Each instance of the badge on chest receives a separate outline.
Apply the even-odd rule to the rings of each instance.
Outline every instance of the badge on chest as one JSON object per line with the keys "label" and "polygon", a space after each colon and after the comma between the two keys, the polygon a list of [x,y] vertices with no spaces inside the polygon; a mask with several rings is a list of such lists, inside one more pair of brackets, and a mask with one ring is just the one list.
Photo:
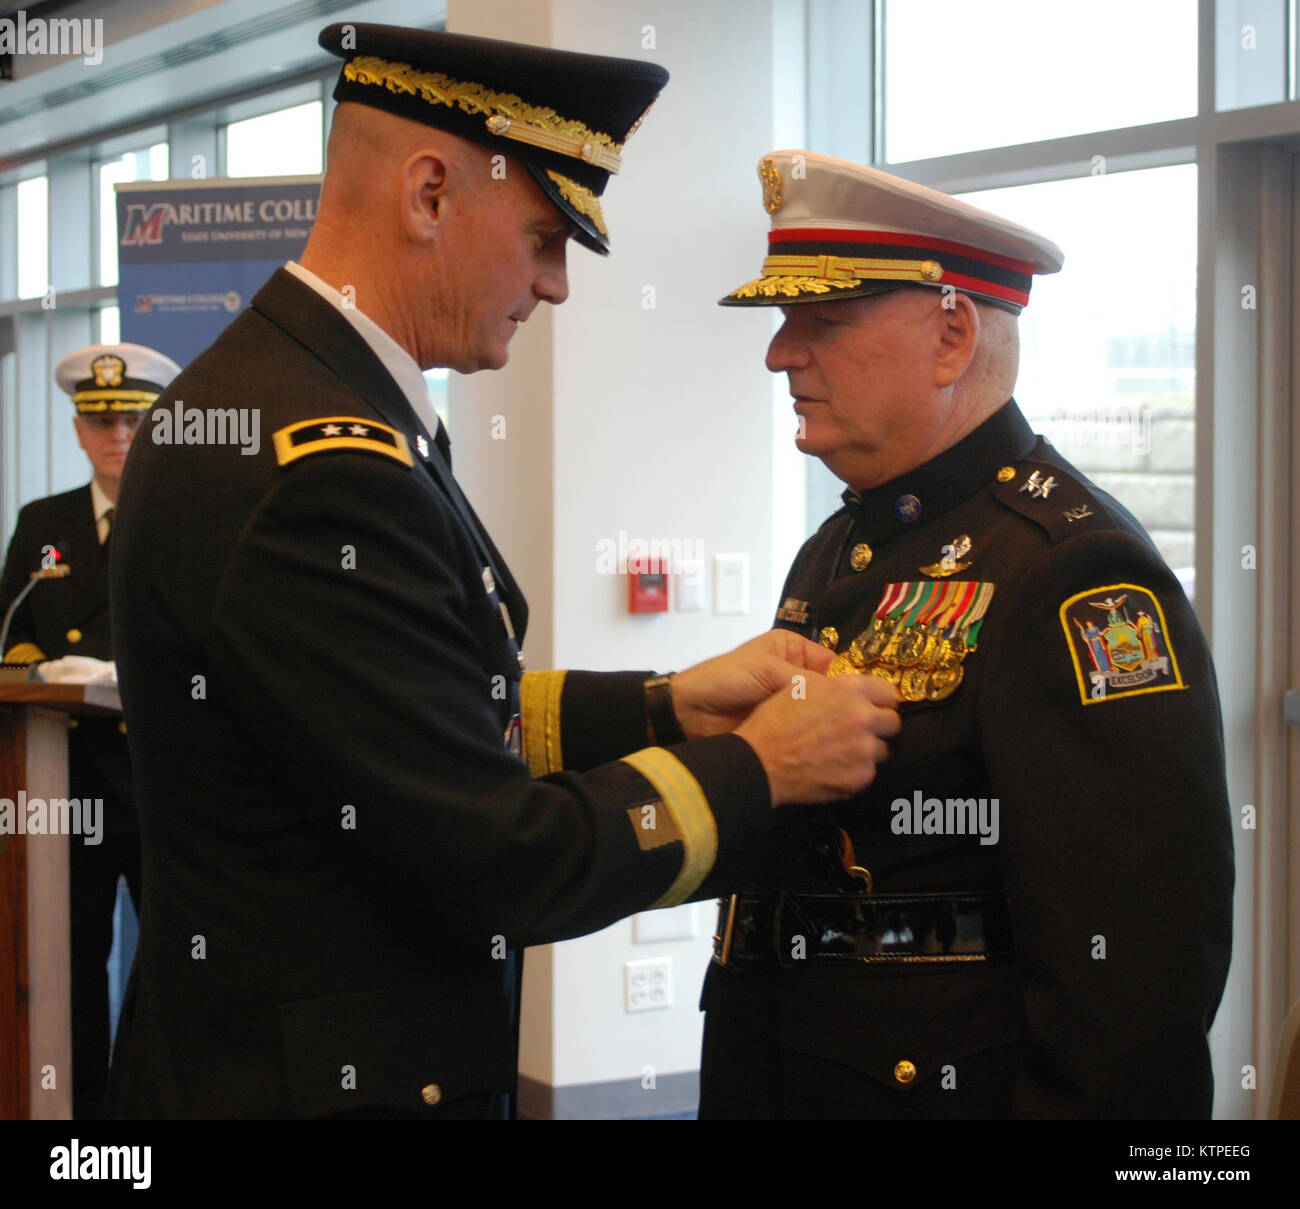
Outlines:
{"label": "badge on chest", "polygon": [[964,677],[964,662],[977,648],[979,633],[995,591],[992,582],[946,581],[893,583],[886,586],[869,627],[857,635],[832,663],[828,675],[871,674],[891,681],[906,701],[942,700],[954,693]]}

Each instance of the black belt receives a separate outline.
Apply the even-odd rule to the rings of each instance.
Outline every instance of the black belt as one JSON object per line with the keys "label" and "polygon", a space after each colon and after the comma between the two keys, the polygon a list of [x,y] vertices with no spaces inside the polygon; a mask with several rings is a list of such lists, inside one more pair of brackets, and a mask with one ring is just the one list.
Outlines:
{"label": "black belt", "polygon": [[714,961],[727,968],[777,967],[791,969],[809,963],[868,963],[975,962],[1008,959],[1013,955],[1010,919],[1005,897],[999,894],[841,894],[819,895],[748,891],[720,901],[719,927],[714,939]]}

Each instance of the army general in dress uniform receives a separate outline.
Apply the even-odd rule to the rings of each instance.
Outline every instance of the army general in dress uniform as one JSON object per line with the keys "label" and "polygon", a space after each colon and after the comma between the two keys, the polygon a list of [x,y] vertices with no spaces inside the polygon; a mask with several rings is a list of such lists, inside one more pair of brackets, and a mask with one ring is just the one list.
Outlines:
{"label": "army general in dress uniform", "polygon": [[[465,372],[504,365],[510,336],[540,302],[564,302],[567,238],[604,252],[608,238],[599,195],[667,74],[653,65],[389,27],[341,25],[324,31],[321,44],[344,57],[318,219],[301,262],[276,273],[219,340],[190,366],[155,408],[156,427],[136,441],[122,498],[123,542],[114,559],[115,643],[139,791],[146,891],[139,948],[111,1076],[109,1106],[118,1116],[502,1116],[515,1086],[517,951],[601,927],[628,913],[728,891],[755,873],[773,803],[859,791],[897,723],[892,689],[843,691],[844,681],[811,674],[806,702],[788,692],[792,675],[827,670],[831,654],[795,635],[772,636],[675,676],[520,671],[527,610],[522,593],[451,473],[448,442],[426,395],[421,369],[440,364]],[[225,407],[253,408],[268,435],[258,451],[162,439]]]}
{"label": "army general in dress uniform", "polygon": [[1052,242],[986,212],[880,172],[808,152],[772,152],[759,169],[771,230],[762,275],[722,300],[730,306],[781,306],[785,320],[768,349],[768,369],[786,373],[800,423],[798,445],[847,484],[843,506],[805,544],[788,575],[775,625],[820,641],[837,654],[830,674],[882,678],[899,688],[902,725],[892,759],[864,795],[816,810],[777,811],[760,877],[721,907],[715,959],[705,981],[702,1117],[1024,1118],[1209,1116],[1213,1087],[1207,1039],[1228,972],[1233,865],[1218,697],[1207,645],[1183,590],[1136,520],[1033,433],[1012,397],[1018,363],[1017,320],[1035,274],[1059,270],[1063,257]]}
{"label": "army general in dress uniform", "polygon": [[[60,359],[54,376],[73,402],[78,440],[93,468],[90,484],[30,503],[22,509],[6,555],[0,593],[1,618],[35,575],[45,572],[14,611],[4,644],[6,663],[37,663],[69,656],[112,660],[108,566],[115,507],[127,453],[143,416],[180,367],[164,354],[135,343],[81,347]],[[111,1047],[107,963],[113,944],[113,922],[119,878],[124,876],[137,911],[141,902],[139,845],[127,742],[118,721],[88,717],[78,720],[68,739],[69,791],[74,799],[103,799],[103,837],[95,844],[74,836],[69,846],[73,1112],[77,1119],[101,1116]]]}

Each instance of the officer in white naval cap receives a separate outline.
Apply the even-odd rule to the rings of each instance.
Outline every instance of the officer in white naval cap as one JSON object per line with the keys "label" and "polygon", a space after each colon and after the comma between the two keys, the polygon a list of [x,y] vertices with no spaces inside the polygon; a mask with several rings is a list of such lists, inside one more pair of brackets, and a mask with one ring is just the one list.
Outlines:
{"label": "officer in white naval cap", "polygon": [[[8,550],[0,583],[0,617],[33,577],[56,556],[55,572],[36,585],[15,610],[3,644],[5,663],[37,663],[73,655],[111,661],[108,565],[114,510],[126,455],[141,420],[180,367],[166,355],[135,343],[93,345],[68,353],[56,365],[56,382],[73,400],[76,435],[94,470],[90,484],[26,504],[20,513]],[[140,899],[140,858],[127,743],[119,721],[83,717],[69,735],[70,798],[103,799],[103,827],[97,844],[74,835],[70,842],[73,1063],[73,1109],[76,1118],[99,1117],[102,1112],[110,1045],[107,964],[113,941],[113,918],[119,876],[125,876],[137,909]]]}

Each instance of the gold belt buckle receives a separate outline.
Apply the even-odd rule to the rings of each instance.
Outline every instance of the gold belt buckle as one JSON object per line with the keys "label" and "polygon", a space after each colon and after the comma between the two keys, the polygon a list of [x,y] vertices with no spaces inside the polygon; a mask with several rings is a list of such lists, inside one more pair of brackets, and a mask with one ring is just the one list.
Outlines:
{"label": "gold belt buckle", "polygon": [[[715,934],[714,940],[721,943],[721,950],[718,956],[719,964],[725,967],[729,960],[734,930],[735,919],[738,907],[738,894],[732,894],[725,902],[725,921],[720,934]],[[719,899],[720,912],[724,905],[724,900]]]}
{"label": "gold belt buckle", "polygon": [[865,892],[868,896],[873,894],[873,880],[869,869],[858,865],[849,865],[847,869],[848,874],[855,879],[864,883],[865,887]]}

